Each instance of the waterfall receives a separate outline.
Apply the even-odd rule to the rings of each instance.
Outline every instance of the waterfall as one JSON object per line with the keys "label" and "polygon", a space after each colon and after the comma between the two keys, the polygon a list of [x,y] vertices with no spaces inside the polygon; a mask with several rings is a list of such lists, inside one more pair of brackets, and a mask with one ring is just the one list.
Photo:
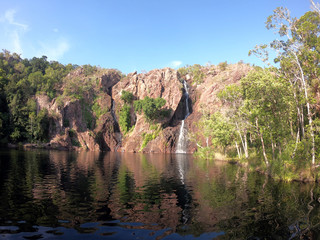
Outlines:
{"label": "waterfall", "polygon": [[[120,132],[120,129],[118,130],[119,132],[115,132],[117,143],[114,150],[116,152],[121,145],[122,141],[122,136]],[[111,99],[111,114],[115,123],[118,125],[118,123],[115,113],[115,103],[113,99]]]}
{"label": "waterfall", "polygon": [[185,91],[184,96],[185,94],[185,100],[186,110],[184,119],[182,121],[179,133],[178,144],[177,143],[176,153],[186,153],[187,147],[187,129],[185,129],[185,120],[189,115],[190,114],[189,109],[189,94],[187,84],[185,80],[184,80],[183,84]]}

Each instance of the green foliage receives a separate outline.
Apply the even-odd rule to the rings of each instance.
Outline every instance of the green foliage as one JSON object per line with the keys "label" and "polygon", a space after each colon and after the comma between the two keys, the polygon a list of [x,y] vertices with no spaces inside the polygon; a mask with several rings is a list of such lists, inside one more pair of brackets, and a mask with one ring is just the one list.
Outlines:
{"label": "green foliage", "polygon": [[149,142],[155,139],[159,136],[160,131],[162,130],[161,125],[151,125],[150,128],[151,131],[152,129],[152,133],[143,133],[142,136],[143,138],[142,143],[140,148],[140,152],[141,151],[146,147]]}
{"label": "green foliage", "polygon": [[90,106],[83,100],[81,101],[82,111],[82,115],[84,120],[86,124],[86,127],[91,130],[93,130],[95,125],[95,119],[93,115],[92,114]]}
{"label": "green foliage", "polygon": [[122,131],[125,135],[130,129],[131,125],[131,118],[130,113],[131,107],[129,105],[125,104],[121,109],[120,111],[119,118],[119,124]]}
{"label": "green foliage", "polygon": [[69,129],[68,132],[70,138],[73,138],[77,136],[77,134],[75,130],[73,129]]}
{"label": "green foliage", "polygon": [[215,155],[214,154],[214,150],[212,148],[208,147],[200,147],[202,148],[198,148],[197,153],[196,151],[195,156],[199,158],[200,159],[214,159]]}
{"label": "green foliage", "polygon": [[167,111],[169,110],[164,109],[160,109],[166,104],[166,100],[162,98],[157,98],[155,99],[147,96],[142,100],[138,100],[134,102],[134,107],[136,112],[141,113],[143,112],[147,120],[152,121],[153,121],[161,117],[167,116],[167,115],[171,113]]}
{"label": "green foliage", "polygon": [[71,100],[82,100],[88,93],[93,91],[94,83],[91,79],[85,78],[85,79],[78,77],[74,77],[76,78],[69,79],[65,82],[64,86],[64,90],[63,95],[71,98]]}
{"label": "green foliage", "polygon": [[151,133],[145,133],[141,136],[143,136],[143,142],[142,140],[141,150],[144,149],[149,142],[154,139],[153,136],[153,134]]}
{"label": "green foliage", "polygon": [[180,76],[180,78],[184,78],[187,74],[190,74],[192,78],[194,83],[199,84],[201,84],[202,83],[205,76],[203,72],[202,71],[202,66],[198,64],[195,64],[191,66],[186,66],[178,69],[178,72]]}
{"label": "green foliage", "polygon": [[202,136],[210,141],[210,145],[200,149],[198,154],[204,158],[216,151],[221,147],[230,157],[236,154],[241,156],[241,152],[250,151],[253,155],[257,154],[258,158],[263,156],[264,160],[254,164],[247,155],[246,157],[251,165],[266,170],[267,166],[276,178],[287,179],[296,178],[301,169],[308,167],[302,159],[307,156],[310,151],[310,141],[304,140],[297,145],[295,143],[295,139],[292,133],[295,129],[295,100],[292,93],[290,84],[282,77],[278,77],[271,69],[256,69],[240,80],[240,84],[235,84],[227,86],[223,90],[218,93],[218,97],[229,106],[227,111],[222,114],[218,112],[211,115],[204,115],[198,125]]}
{"label": "green foliage", "polygon": [[[29,141],[34,142],[41,141],[39,142],[47,141],[48,139],[49,125],[48,111],[45,109],[43,109],[37,114],[35,110],[30,113],[29,116],[29,122],[27,128],[27,130],[29,134]],[[34,103],[34,107],[36,105],[33,101],[32,104]]]}
{"label": "green foliage", "polygon": [[121,92],[121,100],[125,101],[124,102],[124,103],[129,104],[131,104],[133,101],[134,97],[132,93],[124,90]]}
{"label": "green foliage", "polygon": [[210,115],[208,114],[203,115],[199,123],[199,126],[201,129],[202,134],[207,138],[211,138],[211,143],[214,148],[217,148],[222,147],[223,151],[225,151],[226,147],[232,144],[235,137],[235,133],[234,135],[235,130],[233,125],[219,112],[215,112],[215,113]]}
{"label": "green foliage", "polygon": [[49,62],[46,57],[27,59],[21,59],[19,55],[14,53],[12,54],[8,51],[4,50],[0,55],[0,119],[1,123],[0,134],[0,138],[8,138],[8,141],[16,142],[33,141],[47,141],[49,118],[48,113],[44,110],[36,112],[36,104],[34,100],[37,93],[46,94],[53,99],[56,95],[56,90],[60,87],[62,80],[73,68],[69,66],[65,66],[56,62]]}
{"label": "green foliage", "polygon": [[96,66],[86,65],[84,65],[82,66],[83,70],[85,76],[93,75],[98,70]]}
{"label": "green foliage", "polygon": [[77,136],[77,132],[73,129],[69,129],[68,132],[69,136],[71,139],[72,146],[78,147],[82,147],[79,141]]}
{"label": "green foliage", "polygon": [[97,100],[98,100],[97,98],[94,102],[94,104],[92,106],[92,110],[95,115],[96,119],[99,119],[100,117],[108,112],[109,112],[109,108],[106,106],[100,106],[100,105]]}
{"label": "green foliage", "polygon": [[218,66],[221,71],[225,71],[226,70],[228,65],[227,61],[223,62],[220,62],[218,65]]}

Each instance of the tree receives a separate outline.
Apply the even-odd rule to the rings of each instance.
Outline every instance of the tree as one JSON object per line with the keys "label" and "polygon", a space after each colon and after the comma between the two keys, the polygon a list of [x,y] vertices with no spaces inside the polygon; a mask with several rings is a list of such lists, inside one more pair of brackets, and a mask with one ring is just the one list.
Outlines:
{"label": "tree", "polygon": [[237,150],[239,158],[241,158],[241,149],[239,149],[238,144],[239,140],[245,155],[245,159],[249,157],[248,149],[247,134],[250,127],[248,123],[248,116],[243,109],[244,99],[243,92],[241,86],[235,84],[231,84],[223,90],[218,93],[218,97],[225,103],[229,105],[229,110],[227,113],[228,120],[234,125],[234,128],[238,134],[239,139],[235,138],[235,143]]}
{"label": "tree", "polygon": [[[308,126],[312,146],[311,153],[311,161],[312,165],[315,165],[315,133],[313,119],[314,114],[311,103],[313,101],[310,95],[311,84],[313,79],[318,80],[317,77],[319,71],[320,57],[319,51],[320,45],[320,19],[319,12],[306,12],[300,19],[292,18],[289,11],[285,8],[276,8],[273,15],[269,16],[266,25],[267,28],[276,30],[281,39],[275,40],[269,44],[257,46],[255,50],[251,51],[249,54],[253,53],[260,57],[267,62],[268,58],[268,49],[276,50],[277,56],[275,61],[280,63],[279,75],[283,76],[291,83],[293,94],[296,100],[296,105],[299,122],[303,137],[304,137],[304,109],[298,105],[303,104],[307,112]],[[296,147],[299,140],[299,131],[298,129]],[[299,99],[299,94],[302,93],[303,99]],[[318,6],[313,3],[314,7]]]}
{"label": "tree", "polygon": [[162,110],[161,108],[166,104],[166,100],[162,98],[151,98],[147,96],[142,100],[138,100],[134,102],[134,107],[136,111],[140,113],[143,112],[147,120],[151,120],[150,121],[158,119],[162,114]]}
{"label": "tree", "polygon": [[121,109],[120,111],[119,118],[119,124],[121,128],[125,135],[128,132],[131,126],[131,118],[130,113],[131,107],[129,105],[125,104]]}
{"label": "tree", "polygon": [[271,145],[273,160],[275,159],[275,149],[277,145],[280,154],[283,146],[284,139],[290,135],[289,129],[287,128],[292,111],[291,110],[291,104],[293,100],[289,90],[289,85],[285,80],[278,78],[270,70],[259,70],[250,72],[246,77],[241,80],[241,87],[243,92],[244,104],[243,108],[244,108],[248,117],[251,127],[253,127],[255,132],[260,140],[264,161],[268,167],[269,163],[266,151],[266,144]]}
{"label": "tree", "polygon": [[124,102],[124,103],[129,104],[131,104],[133,101],[134,97],[132,93],[124,90],[121,92],[121,100],[125,101]]}

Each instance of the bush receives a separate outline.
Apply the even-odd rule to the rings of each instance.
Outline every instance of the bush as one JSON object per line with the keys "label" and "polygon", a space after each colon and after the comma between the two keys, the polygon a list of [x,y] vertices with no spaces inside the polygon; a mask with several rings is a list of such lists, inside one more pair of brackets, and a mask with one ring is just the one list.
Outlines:
{"label": "bush", "polygon": [[142,143],[141,148],[141,150],[144,149],[149,142],[154,139],[153,136],[153,134],[151,133],[147,133],[145,134],[144,134]]}
{"label": "bush", "polygon": [[218,66],[221,71],[225,71],[228,65],[227,61],[223,62],[222,62],[218,64]]}
{"label": "bush", "polygon": [[[136,111],[139,113],[143,112],[147,120],[154,120],[160,117],[162,112],[161,108],[165,105],[166,101],[166,100],[162,98],[158,98],[154,99],[147,96],[142,100],[135,101],[134,104],[135,111]],[[164,112],[163,114],[165,115],[168,113]]]}
{"label": "bush", "polygon": [[82,116],[86,124],[86,127],[91,130],[94,129],[95,121],[95,119],[88,104],[82,100],[81,99],[82,115]]}
{"label": "bush", "polygon": [[109,112],[109,108],[106,105],[102,107],[100,105],[97,101],[98,100],[95,100],[93,105],[92,106],[92,110],[95,115],[96,119],[99,119],[100,117],[108,112]]}
{"label": "bush", "polygon": [[143,139],[142,144],[140,150],[140,151],[144,149],[150,141],[156,139],[159,135],[160,131],[162,130],[161,125],[151,125],[149,129],[154,131],[151,133],[143,133],[142,135]]}
{"label": "bush", "polygon": [[84,65],[82,66],[84,75],[87,76],[94,74],[98,70],[96,66],[86,65]]}
{"label": "bush", "polygon": [[120,111],[119,120],[119,124],[121,129],[124,133],[125,134],[130,130],[131,124],[131,120],[130,113],[131,107],[129,105],[125,104],[121,109]]}
{"label": "bush", "polygon": [[188,74],[190,74],[192,76],[193,80],[194,83],[198,84],[202,83],[205,76],[205,74],[201,71],[202,66],[198,64],[194,64],[193,66],[189,66],[183,67],[178,69],[178,74],[179,72],[180,77],[184,77]]}
{"label": "bush", "polygon": [[124,91],[124,89],[121,93],[121,100],[125,101],[124,102],[124,103],[129,104],[131,104],[133,101],[134,97],[132,93],[127,91]]}

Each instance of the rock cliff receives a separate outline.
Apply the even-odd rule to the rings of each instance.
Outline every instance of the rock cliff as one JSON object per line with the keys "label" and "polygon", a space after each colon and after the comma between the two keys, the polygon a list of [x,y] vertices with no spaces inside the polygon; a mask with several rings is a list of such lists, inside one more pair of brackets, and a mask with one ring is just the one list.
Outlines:
{"label": "rock cliff", "polygon": [[[175,132],[170,125],[171,120],[177,110],[180,101],[182,97],[182,83],[179,81],[177,71],[167,68],[159,70],[153,70],[145,74],[138,74],[136,73],[130,74],[116,85],[112,88],[112,95],[116,103],[116,112],[118,114],[123,104],[121,100],[121,92],[124,90],[132,93],[137,100],[143,99],[147,96],[151,98],[158,98],[160,97],[166,100],[164,108],[169,109],[171,114],[167,117],[154,122],[153,124],[158,124],[161,130],[155,138],[147,143],[147,144],[143,149],[141,148],[145,134],[154,134],[155,130],[152,130],[152,124],[146,120],[144,116],[137,113],[132,116],[132,121],[134,124],[134,128],[128,135],[124,137],[122,142],[121,151],[136,152],[140,151],[145,152],[174,152],[174,142],[170,141],[175,138]],[[168,145],[169,141],[173,142]]]}
{"label": "rock cliff", "polygon": [[[204,112],[214,113],[215,109],[224,107],[217,97],[217,93],[229,84],[236,83],[252,69],[248,64],[240,64],[229,65],[223,69],[218,66],[201,67],[197,74],[201,74],[201,80],[192,72],[181,72],[168,68],[153,70],[147,73],[132,73],[124,77],[116,70],[98,70],[90,74],[85,73],[80,67],[66,77],[63,85],[58,91],[58,97],[52,100],[44,95],[36,95],[37,109],[47,109],[50,117],[50,130],[49,135],[51,148],[66,149],[85,149],[95,151],[118,151],[135,152],[174,153],[180,132],[181,121],[186,117],[186,96],[183,81],[187,82],[189,94],[189,108],[190,114],[185,121],[186,134],[191,135],[197,131],[197,123]],[[147,97],[165,99],[164,109],[169,110],[169,114],[153,121],[147,120],[143,114],[135,111],[132,102],[130,113],[131,130],[125,134],[119,127],[119,116],[124,103],[121,97],[123,90],[132,93],[134,101],[141,100]],[[194,152],[198,147],[190,140],[186,152]]]}

